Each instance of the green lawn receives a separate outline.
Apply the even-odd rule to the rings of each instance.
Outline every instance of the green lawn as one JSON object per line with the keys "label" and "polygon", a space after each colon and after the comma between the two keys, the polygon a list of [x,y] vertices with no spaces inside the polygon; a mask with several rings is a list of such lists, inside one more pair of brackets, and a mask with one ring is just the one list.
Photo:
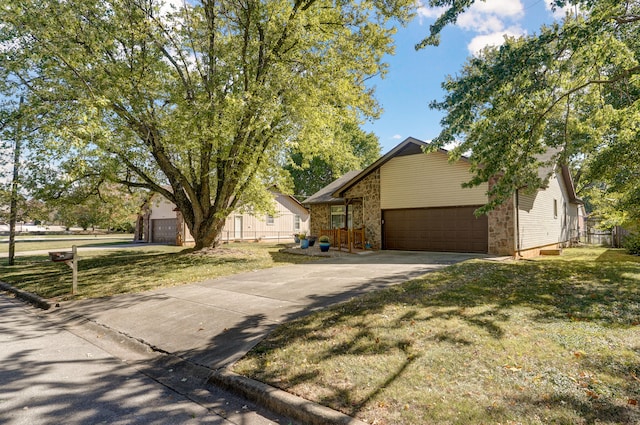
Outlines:
{"label": "green lawn", "polygon": [[379,291],[282,326],[234,366],[234,371],[273,385],[373,424],[640,424],[640,258],[626,255],[621,250],[593,249],[567,249],[562,256],[515,262],[469,261],[386,290]]}
{"label": "green lawn", "polygon": [[16,257],[16,264],[10,267],[6,265],[6,259],[0,259],[0,280],[19,288],[54,300],[91,298],[142,291],[200,281],[241,272],[309,261],[314,258],[279,252],[281,245],[261,243],[241,243],[226,245],[208,254],[192,253],[182,247],[162,246],[148,246],[123,249],[103,250],[80,252],[81,259],[78,264],[78,294],[74,297],[70,295],[72,277],[71,270],[65,263],[52,263],[46,255]]}
{"label": "green lawn", "polygon": [[[16,240],[15,253],[43,250],[70,250],[72,245],[79,247],[96,246],[96,247],[120,244],[127,244],[131,243],[133,239],[133,235],[128,235],[104,237],[97,237],[93,238],[86,236],[81,236],[64,235],[60,236],[46,238],[41,236],[26,241],[19,238]],[[0,253],[8,253],[9,247],[9,243],[0,243]],[[68,240],[47,240],[49,239],[70,239]],[[73,240],[79,238],[83,238],[87,237],[89,239]],[[7,260],[0,259],[0,263]]]}

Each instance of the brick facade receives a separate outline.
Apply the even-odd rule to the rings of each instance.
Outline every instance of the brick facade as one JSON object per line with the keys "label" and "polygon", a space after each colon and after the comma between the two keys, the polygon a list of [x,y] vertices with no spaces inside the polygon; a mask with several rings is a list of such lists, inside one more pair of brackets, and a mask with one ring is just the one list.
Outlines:
{"label": "brick facade", "polygon": [[321,230],[330,228],[330,204],[313,204],[309,205],[310,217],[310,235],[320,235]]}
{"label": "brick facade", "polygon": [[365,240],[368,241],[373,249],[381,249],[382,244],[381,225],[380,176],[380,171],[377,169],[348,190],[345,194],[345,198],[349,199],[360,198],[362,203],[353,203],[353,224],[354,228],[365,227]]}
{"label": "brick facade", "polygon": [[[488,253],[496,255],[507,255],[511,256],[515,255],[515,246],[516,240],[515,233],[516,229],[515,216],[516,213],[513,195],[508,200],[488,213]],[[496,181],[492,179],[489,183],[489,188]]]}

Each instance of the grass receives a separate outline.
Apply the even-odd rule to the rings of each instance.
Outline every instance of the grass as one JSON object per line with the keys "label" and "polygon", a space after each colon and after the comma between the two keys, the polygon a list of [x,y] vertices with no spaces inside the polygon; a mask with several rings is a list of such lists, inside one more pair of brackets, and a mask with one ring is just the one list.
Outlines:
{"label": "grass", "polygon": [[[72,245],[79,247],[95,246],[96,247],[130,243],[134,238],[127,235],[122,237],[97,238],[84,240],[73,240],[75,237],[61,237],[58,239],[72,239],[70,240],[47,240],[46,238],[39,240],[34,239],[27,241],[16,240],[15,251],[17,253],[42,250],[70,250]],[[8,253],[9,247],[9,243],[0,243],[0,253]]]}
{"label": "grass", "polygon": [[9,267],[4,263],[0,268],[0,280],[26,291],[35,293],[45,298],[58,300],[92,298],[145,291],[165,287],[200,281],[247,271],[303,262],[314,260],[310,257],[279,252],[281,245],[258,243],[241,243],[228,245],[206,254],[193,253],[180,247],[162,246],[137,247],[135,251],[126,249],[99,250],[82,252],[78,267],[78,293],[75,297],[70,294],[72,277],[70,268],[63,263],[52,263],[46,255],[16,257],[16,265]]}
{"label": "grass", "polygon": [[280,327],[233,367],[235,372],[246,375],[374,424],[640,424],[640,276],[640,258],[604,248],[566,250],[561,257],[502,263],[475,260],[456,265],[389,289],[379,291]]}

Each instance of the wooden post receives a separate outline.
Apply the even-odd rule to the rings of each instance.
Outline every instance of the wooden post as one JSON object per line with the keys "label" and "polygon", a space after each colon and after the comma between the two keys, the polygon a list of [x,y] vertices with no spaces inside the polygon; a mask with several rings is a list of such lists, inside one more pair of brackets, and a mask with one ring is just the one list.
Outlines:
{"label": "wooden post", "polygon": [[77,249],[76,245],[72,245],[72,250],[73,254],[71,262],[72,274],[72,293],[74,296],[77,292],[77,261],[78,263]]}

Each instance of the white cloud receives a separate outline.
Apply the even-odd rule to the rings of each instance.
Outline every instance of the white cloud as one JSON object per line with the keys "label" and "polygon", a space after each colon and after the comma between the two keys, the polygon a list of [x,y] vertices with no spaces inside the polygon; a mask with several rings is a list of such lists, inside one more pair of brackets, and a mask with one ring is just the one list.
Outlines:
{"label": "white cloud", "polygon": [[433,8],[425,6],[418,0],[417,16],[421,25],[423,23],[423,19],[434,19],[439,17],[446,9],[443,7],[437,7]]}
{"label": "white cloud", "polygon": [[473,38],[467,47],[469,51],[472,55],[477,56],[482,49],[488,46],[499,46],[504,44],[505,36],[518,37],[526,34],[526,31],[519,27],[515,26],[516,27],[511,27],[504,30],[486,34],[479,35]]}
{"label": "white cloud", "polygon": [[393,138],[391,139],[398,140],[402,139],[402,136],[399,134],[397,134],[391,137]]}
{"label": "white cloud", "polygon": [[505,26],[504,22],[500,17],[493,15],[484,15],[472,13],[465,13],[459,17],[457,24],[464,30],[482,33],[488,33],[502,30]]}
{"label": "white cloud", "polygon": [[520,0],[487,0],[487,1],[475,1],[470,8],[458,18],[458,25],[465,30],[486,34],[501,31],[510,24],[523,18],[524,14],[524,7]]}

